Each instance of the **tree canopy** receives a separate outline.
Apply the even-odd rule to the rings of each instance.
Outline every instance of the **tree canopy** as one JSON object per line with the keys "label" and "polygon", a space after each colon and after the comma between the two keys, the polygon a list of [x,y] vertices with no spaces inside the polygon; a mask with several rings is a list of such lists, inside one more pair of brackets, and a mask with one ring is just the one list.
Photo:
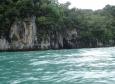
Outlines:
{"label": "tree canopy", "polygon": [[107,5],[102,9],[100,10],[92,11],[94,10],[80,9],[75,8],[69,9],[69,7],[70,3],[68,2],[64,4],[61,4],[56,1],[58,0],[0,0],[0,36],[3,35],[8,35],[9,33],[10,28],[13,22],[19,19],[23,19],[23,18],[32,16],[36,16],[36,22],[37,28],[39,28],[45,31],[58,31],[62,32],[66,29],[77,29],[78,31],[79,37],[82,39],[94,39],[99,40],[103,42],[107,42],[110,40],[114,40],[115,38],[115,6]]}

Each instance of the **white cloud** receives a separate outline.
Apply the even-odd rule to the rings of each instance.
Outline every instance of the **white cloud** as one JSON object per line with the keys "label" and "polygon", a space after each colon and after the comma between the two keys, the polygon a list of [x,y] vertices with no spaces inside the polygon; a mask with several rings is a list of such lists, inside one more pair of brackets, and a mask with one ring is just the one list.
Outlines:
{"label": "white cloud", "polygon": [[61,3],[64,3],[68,1],[71,2],[71,7],[74,7],[84,9],[94,9],[92,10],[103,9],[101,8],[105,7],[105,5],[110,4],[111,5],[115,5],[115,0],[57,0]]}

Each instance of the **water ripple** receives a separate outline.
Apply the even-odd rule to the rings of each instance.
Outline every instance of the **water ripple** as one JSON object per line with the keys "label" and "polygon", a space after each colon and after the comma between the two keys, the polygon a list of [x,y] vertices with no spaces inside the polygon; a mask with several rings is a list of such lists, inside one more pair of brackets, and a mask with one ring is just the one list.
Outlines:
{"label": "water ripple", "polygon": [[38,51],[26,52],[11,53],[9,52],[0,54],[0,84],[114,84],[115,82],[115,48],[97,48],[93,49],[80,49],[64,50],[42,51],[36,52]]}

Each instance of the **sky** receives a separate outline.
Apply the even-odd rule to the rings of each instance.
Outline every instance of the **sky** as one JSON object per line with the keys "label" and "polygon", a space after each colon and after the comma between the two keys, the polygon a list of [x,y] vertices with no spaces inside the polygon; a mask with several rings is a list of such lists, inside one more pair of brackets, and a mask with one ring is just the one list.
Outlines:
{"label": "sky", "polygon": [[58,0],[60,4],[61,3],[64,3],[68,1],[72,3],[71,4],[70,8],[74,7],[82,9],[90,9],[94,10],[101,9],[105,7],[105,5],[109,4],[110,5],[115,5],[115,0]]}

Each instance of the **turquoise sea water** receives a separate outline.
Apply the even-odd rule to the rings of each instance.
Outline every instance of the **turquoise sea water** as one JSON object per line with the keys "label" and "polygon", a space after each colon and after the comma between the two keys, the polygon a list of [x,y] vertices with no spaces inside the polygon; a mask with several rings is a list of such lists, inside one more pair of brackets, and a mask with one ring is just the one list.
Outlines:
{"label": "turquoise sea water", "polygon": [[0,55],[0,84],[115,84],[115,49],[114,47],[112,48],[98,48],[86,49],[82,49],[62,50],[57,50],[41,51],[21,52],[1,52]]}

